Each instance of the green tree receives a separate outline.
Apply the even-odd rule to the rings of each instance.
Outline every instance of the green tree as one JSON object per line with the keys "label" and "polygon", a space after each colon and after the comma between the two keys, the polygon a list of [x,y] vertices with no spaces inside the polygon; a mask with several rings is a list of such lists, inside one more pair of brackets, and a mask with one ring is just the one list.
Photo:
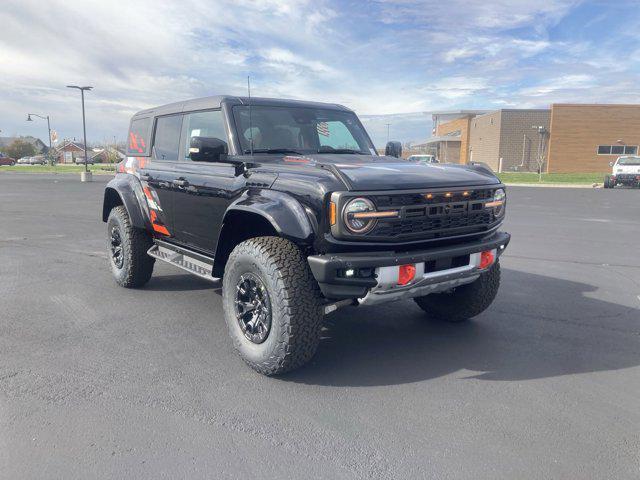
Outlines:
{"label": "green tree", "polygon": [[20,139],[16,139],[4,149],[4,153],[10,157],[17,159],[27,156],[34,156],[37,152],[35,147],[30,143],[24,140]]}

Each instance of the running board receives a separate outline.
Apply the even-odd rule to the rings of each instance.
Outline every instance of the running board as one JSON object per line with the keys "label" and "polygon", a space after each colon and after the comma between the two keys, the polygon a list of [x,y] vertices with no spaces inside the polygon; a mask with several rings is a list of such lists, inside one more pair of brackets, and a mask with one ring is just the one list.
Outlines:
{"label": "running board", "polygon": [[[161,260],[180,268],[199,277],[212,282],[219,282],[220,278],[212,277],[213,265],[213,259],[197,254],[191,256],[186,253],[185,249],[171,245],[163,241],[162,244],[156,242],[147,252],[148,255],[156,259]],[[194,258],[196,255],[200,258]]]}

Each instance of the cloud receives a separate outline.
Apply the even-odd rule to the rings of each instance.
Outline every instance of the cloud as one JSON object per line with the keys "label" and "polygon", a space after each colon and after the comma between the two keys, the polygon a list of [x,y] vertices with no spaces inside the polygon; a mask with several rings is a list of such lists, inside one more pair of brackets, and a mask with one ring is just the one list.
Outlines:
{"label": "cloud", "polygon": [[251,74],[253,95],[282,97],[341,103],[366,116],[378,139],[386,140],[386,130],[372,119],[391,114],[402,115],[393,121],[400,140],[411,134],[423,139],[429,132],[430,115],[415,112],[460,108],[543,107],[554,101],[636,101],[640,92],[640,39],[632,30],[606,28],[623,18],[629,26],[640,20],[640,14],[632,3],[592,4],[588,1],[552,0],[537,3],[523,0],[496,0],[491,2],[387,0],[368,2],[344,2],[336,0],[184,0],[178,1],[126,0],[4,0],[0,15],[3,33],[0,39],[0,128],[4,134],[22,133],[43,136],[43,124],[24,122],[26,112],[50,114],[61,137],[77,137],[81,129],[77,93],[64,88],[67,83],[92,84],[95,88],[87,97],[88,135],[95,140],[124,136],[129,116],[137,110],[187,98],[224,93],[243,94],[246,90],[246,76]]}

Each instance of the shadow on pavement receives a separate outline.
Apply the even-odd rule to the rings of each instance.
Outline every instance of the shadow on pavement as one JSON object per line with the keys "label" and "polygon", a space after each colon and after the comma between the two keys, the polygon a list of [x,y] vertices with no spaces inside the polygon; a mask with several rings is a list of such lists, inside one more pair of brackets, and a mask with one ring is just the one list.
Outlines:
{"label": "shadow on pavement", "polygon": [[279,378],[284,381],[321,385],[352,386],[393,385],[421,381],[457,372],[456,377],[495,380],[522,380],[617,369],[640,365],[640,328],[637,322],[639,313],[636,309],[586,297],[597,288],[587,284],[510,270],[503,269],[502,288],[492,307],[472,321],[462,324],[449,324],[432,321],[411,301],[385,305],[377,308],[347,308],[327,317],[325,335],[317,354],[309,365]]}
{"label": "shadow on pavement", "polygon": [[188,273],[183,274],[161,275],[153,275],[148,284],[143,287],[144,290],[155,291],[186,291],[215,289],[219,288],[213,283]]}

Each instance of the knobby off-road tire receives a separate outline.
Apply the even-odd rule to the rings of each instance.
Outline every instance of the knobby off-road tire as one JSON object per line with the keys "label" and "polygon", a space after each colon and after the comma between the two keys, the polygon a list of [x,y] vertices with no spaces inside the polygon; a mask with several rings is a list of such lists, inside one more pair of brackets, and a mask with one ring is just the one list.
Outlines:
{"label": "knobby off-road tire", "polygon": [[[320,301],[321,297],[319,288],[300,249],[290,241],[277,237],[257,237],[238,244],[228,258],[223,279],[223,304],[225,319],[235,348],[243,360],[252,368],[264,375],[276,375],[298,368],[312,358],[318,347],[323,316]],[[260,304],[265,304],[262,300],[265,296],[270,306],[270,328],[265,339],[258,343],[246,337],[238,317],[238,301],[238,291],[244,291],[242,278],[251,278],[267,292],[260,295]]]}
{"label": "knobby off-road tire", "polygon": [[605,176],[604,184],[604,188],[614,188],[615,186],[614,182],[612,180],[610,175],[606,175],[608,176]]}
{"label": "knobby off-road tire", "polygon": [[[152,275],[155,259],[146,254],[153,243],[151,236],[145,231],[132,226],[125,207],[121,205],[111,209],[107,223],[107,252],[109,264],[115,279],[118,284],[126,288],[133,288],[140,287],[147,283]],[[119,237],[121,250],[121,262],[119,257],[114,257],[114,237]]]}
{"label": "knobby off-road tire", "polygon": [[480,314],[490,306],[497,294],[500,283],[500,266],[498,260],[491,268],[472,283],[460,286],[448,292],[433,294],[415,298],[415,302],[432,318],[450,322],[462,322]]}

